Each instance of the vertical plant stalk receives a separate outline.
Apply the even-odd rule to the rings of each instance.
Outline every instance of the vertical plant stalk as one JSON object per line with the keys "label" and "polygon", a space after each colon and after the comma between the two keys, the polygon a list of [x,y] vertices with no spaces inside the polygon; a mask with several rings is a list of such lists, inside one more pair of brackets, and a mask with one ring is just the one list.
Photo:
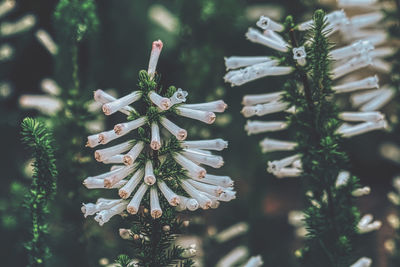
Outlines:
{"label": "vertical plant stalk", "polygon": [[[353,176],[347,185],[348,189],[344,191],[335,187],[335,183],[338,173],[347,163],[346,154],[340,149],[341,137],[335,134],[336,128],[331,125],[338,125],[337,111],[335,105],[325,98],[332,95],[330,72],[331,61],[329,57],[330,45],[324,33],[326,25],[324,18],[325,14],[321,11],[317,11],[314,15],[314,25],[310,33],[312,42],[308,48],[308,65],[304,68],[296,64],[296,71],[302,79],[307,106],[299,107],[299,112],[293,115],[292,125],[300,130],[297,138],[298,148],[302,155],[303,174],[301,179],[305,182],[307,190],[311,192],[308,197],[308,206],[306,210],[306,227],[309,233],[302,255],[302,260],[305,266],[315,266],[315,264],[322,266],[348,266],[353,260],[350,253],[356,233],[355,228],[358,221],[358,216],[351,193],[358,180]],[[292,37],[292,47],[298,47],[297,41]],[[341,213],[336,212],[335,207],[341,207]],[[289,29],[289,35],[294,36],[293,29]],[[349,204],[345,207],[341,206],[342,201]],[[343,212],[349,216],[343,217]],[[310,136],[307,141],[306,135]]]}
{"label": "vertical plant stalk", "polygon": [[29,253],[29,266],[44,266],[46,260],[50,255],[45,236],[48,232],[47,219],[49,201],[53,198],[56,188],[56,183],[57,171],[54,157],[53,138],[43,124],[31,118],[25,118],[21,125],[22,142],[31,150],[32,156],[34,158],[32,182],[29,196],[26,201],[26,205],[30,212],[32,223],[32,239],[24,244]]}

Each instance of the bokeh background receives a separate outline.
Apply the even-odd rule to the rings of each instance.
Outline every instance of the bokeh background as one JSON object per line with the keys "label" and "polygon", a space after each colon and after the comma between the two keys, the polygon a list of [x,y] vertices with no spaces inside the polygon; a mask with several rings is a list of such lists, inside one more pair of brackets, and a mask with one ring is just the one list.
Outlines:
{"label": "bokeh background", "polygon": [[[199,211],[185,216],[191,220],[187,235],[201,240],[204,266],[213,266],[220,258],[240,244],[248,247],[251,255],[262,254],[266,266],[296,266],[295,251],[301,247],[301,238],[296,237],[295,230],[288,222],[288,211],[303,208],[303,194],[299,179],[276,179],[266,172],[266,163],[270,156],[261,154],[258,143],[264,136],[246,136],[243,128],[245,121],[241,114],[241,99],[244,94],[277,91],[283,83],[281,78],[262,79],[233,89],[223,81],[225,56],[238,55],[266,55],[269,49],[249,42],[243,37],[248,27],[253,26],[260,15],[266,14],[278,20],[291,13],[299,21],[308,18],[319,4],[312,0],[297,1],[289,0],[271,1],[218,0],[164,1],[142,0],[96,1],[99,20],[99,30],[79,44],[79,77],[81,82],[79,91],[73,91],[71,58],[66,45],[60,43],[58,56],[51,55],[35,38],[35,32],[40,28],[44,29],[58,42],[63,28],[54,25],[53,14],[57,0],[17,1],[16,9],[0,19],[0,23],[16,20],[27,13],[36,16],[36,25],[28,31],[9,38],[0,38],[0,42],[11,43],[15,52],[11,60],[0,62],[0,80],[10,86],[0,91],[0,260],[0,266],[26,266],[27,259],[23,244],[29,237],[29,217],[23,203],[30,186],[29,154],[20,143],[20,123],[25,116],[41,117],[54,132],[58,149],[57,158],[59,173],[57,193],[49,217],[49,246],[53,255],[47,266],[105,266],[122,253],[129,253],[130,247],[118,236],[118,228],[124,225],[123,219],[115,218],[101,228],[92,218],[84,219],[80,211],[81,203],[95,198],[98,193],[87,190],[81,183],[88,174],[99,173],[105,168],[93,162],[92,150],[83,146],[88,132],[85,120],[97,121],[96,127],[110,127],[124,118],[117,116],[105,119],[99,109],[86,113],[91,106],[92,91],[96,89],[108,89],[121,97],[135,88],[138,71],[147,67],[152,40],[163,39],[164,45],[158,68],[163,86],[174,85],[188,91],[191,103],[222,98],[230,107],[211,127],[191,121],[186,125],[191,136],[223,138],[229,141],[229,149],[223,152],[225,164],[220,173],[229,174],[235,181],[238,199],[221,205],[217,210]],[[363,184],[372,187],[372,193],[358,200],[362,213],[371,213],[383,222],[382,230],[365,235],[358,247],[362,254],[372,257],[376,266],[391,266],[383,242],[394,233],[386,221],[386,216],[394,210],[385,195],[391,190],[391,181],[399,170],[398,164],[383,159],[379,152],[381,144],[388,141],[399,142],[396,134],[385,132],[373,132],[352,139],[346,143],[346,149],[350,156],[352,172],[358,176]],[[40,85],[44,78],[53,78],[63,90],[60,98],[79,99],[79,108],[68,102],[63,105],[73,109],[72,113],[62,110],[50,116],[33,109],[22,108],[19,102],[21,96],[27,94],[43,95]],[[220,243],[213,237],[216,233],[238,222],[247,222],[249,231],[227,242]],[[390,104],[386,111],[391,112]]]}

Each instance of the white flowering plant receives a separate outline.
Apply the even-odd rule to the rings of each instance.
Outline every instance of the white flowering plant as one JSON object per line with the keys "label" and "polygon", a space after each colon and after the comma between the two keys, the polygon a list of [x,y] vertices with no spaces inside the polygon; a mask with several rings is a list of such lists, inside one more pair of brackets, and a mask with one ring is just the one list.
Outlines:
{"label": "white flowering plant", "polygon": [[[163,45],[162,41],[154,41],[152,48],[148,70],[139,72],[138,89],[123,97],[116,99],[101,90],[95,90],[94,95],[95,100],[101,103],[103,112],[108,115],[120,112],[128,115],[128,120],[118,124],[111,130],[88,136],[87,146],[92,148],[112,142],[123,137],[130,136],[127,140],[107,148],[99,149],[94,152],[96,161],[112,165],[109,172],[86,178],[83,183],[88,189],[114,189],[118,191],[119,199],[100,199],[95,203],[83,204],[82,211],[85,216],[95,215],[95,219],[101,225],[109,221],[114,215],[121,214],[135,215],[131,232],[137,252],[134,256],[147,266],[167,266],[168,262],[176,258],[186,259],[185,253],[176,247],[166,257],[164,243],[169,244],[178,230],[180,224],[175,211],[217,208],[221,201],[229,201],[235,198],[232,179],[228,176],[210,175],[204,166],[219,168],[225,164],[221,156],[215,155],[210,151],[220,151],[227,148],[228,143],[221,139],[187,141],[187,131],[173,122],[178,116],[194,119],[210,125],[215,121],[217,112],[224,112],[227,106],[222,100],[196,104],[186,104],[187,92],[172,86],[165,89],[159,85],[160,76],[156,72],[156,67]],[[134,108],[129,105],[136,102],[141,103]],[[156,249],[157,253],[149,251],[149,247]],[[161,233],[155,236],[155,232]]]}
{"label": "white flowering plant", "polygon": [[[358,40],[349,45],[333,49],[333,45],[340,46],[327,39],[332,35],[342,32],[343,28],[350,23],[344,11],[336,11],[326,14],[320,10],[313,15],[315,19],[296,25],[290,15],[282,25],[263,15],[256,24],[263,32],[250,28],[246,35],[250,41],[261,44],[276,51],[275,55],[258,57],[229,57],[224,60],[228,71],[224,79],[233,86],[239,86],[262,77],[286,75],[287,79],[281,91],[257,95],[244,95],[242,112],[245,117],[262,116],[284,112],[286,120],[276,121],[248,121],[245,127],[248,135],[274,131],[293,130],[294,141],[290,141],[266,138],[260,144],[264,153],[291,151],[292,154],[281,159],[268,162],[267,171],[279,178],[300,176],[307,199],[303,225],[306,242],[304,248],[297,251],[296,255],[305,266],[348,266],[359,258],[353,251],[354,242],[359,234],[366,233],[380,228],[381,222],[373,220],[372,215],[366,215],[360,219],[360,215],[355,205],[355,198],[368,194],[371,188],[359,186],[357,177],[342,171],[348,167],[347,155],[341,148],[344,139],[378,129],[386,129],[387,123],[383,114],[376,111],[356,111],[340,112],[332,99],[333,94],[378,87],[378,78],[373,76],[348,83],[337,82],[343,77],[355,72],[372,64],[371,54],[374,48],[373,44],[367,40]],[[373,20],[367,19],[358,22],[368,26]]]}

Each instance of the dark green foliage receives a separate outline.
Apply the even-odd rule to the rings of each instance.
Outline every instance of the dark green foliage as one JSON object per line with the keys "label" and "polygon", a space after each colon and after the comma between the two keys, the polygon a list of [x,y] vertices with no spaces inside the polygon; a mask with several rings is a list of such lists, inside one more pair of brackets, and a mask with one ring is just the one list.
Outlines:
{"label": "dark green foliage", "polygon": [[32,182],[30,192],[26,200],[26,205],[29,210],[32,222],[31,240],[25,243],[25,246],[28,251],[29,257],[29,262],[30,266],[44,266],[45,261],[50,255],[49,250],[45,236],[48,232],[47,220],[48,208],[48,203],[52,198],[56,189],[56,183],[57,171],[55,163],[53,143],[53,137],[42,123],[30,118],[25,118],[21,125],[22,142],[27,146],[31,152],[34,159]]}
{"label": "dark green foliage", "polygon": [[79,42],[89,35],[96,31],[97,31],[99,23],[96,12],[96,8],[95,1],[91,0],[60,0],[54,12],[54,18],[56,27],[62,29],[63,33],[62,35],[63,41],[68,42],[74,43]]}
{"label": "dark green foliage", "polygon": [[[331,61],[328,54],[332,46],[327,39],[325,30],[326,24],[324,11],[319,10],[314,13],[314,27],[307,34],[305,39],[312,40],[311,44],[306,46],[307,56],[307,64],[303,67],[296,64],[292,59],[292,50],[286,55],[285,62],[296,67],[291,79],[285,84],[286,93],[284,99],[291,105],[296,105],[296,114],[289,118],[291,126],[296,129],[297,151],[302,154],[303,175],[301,177],[307,194],[305,216],[305,222],[308,233],[305,246],[301,254],[301,261],[304,266],[348,266],[354,261],[353,250],[353,244],[357,235],[356,227],[359,217],[352,191],[359,187],[356,177],[351,177],[348,183],[338,188],[334,186],[339,172],[347,168],[347,156],[341,148],[342,138],[335,132],[339,125],[335,104],[326,98],[332,95],[330,72]],[[287,34],[293,47],[302,46],[298,42],[292,18],[290,16],[286,21]],[[299,92],[299,87],[295,80],[302,84],[304,90]]]}

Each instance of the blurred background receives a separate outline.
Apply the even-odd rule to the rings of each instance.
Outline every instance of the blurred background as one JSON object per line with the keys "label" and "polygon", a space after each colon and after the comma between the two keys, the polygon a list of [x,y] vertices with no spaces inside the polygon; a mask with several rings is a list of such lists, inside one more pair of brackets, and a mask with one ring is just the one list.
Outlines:
{"label": "blurred background", "polygon": [[[31,182],[29,153],[21,146],[19,133],[21,120],[26,116],[41,117],[54,132],[58,149],[57,158],[59,172],[57,193],[49,217],[49,246],[53,255],[47,266],[106,266],[122,253],[129,253],[130,247],[118,236],[118,228],[123,227],[123,219],[115,217],[101,228],[92,218],[84,219],[80,209],[81,203],[91,200],[104,193],[86,189],[81,183],[89,174],[100,173],[105,167],[94,162],[92,149],[84,147],[88,133],[106,129],[123,120],[123,116],[104,117],[92,101],[92,92],[96,89],[107,90],[117,96],[123,96],[135,88],[138,71],[147,68],[152,40],[160,39],[165,43],[158,67],[163,86],[175,85],[189,92],[189,103],[223,98],[230,108],[211,127],[191,121],[185,127],[192,136],[222,138],[229,141],[229,148],[223,154],[226,165],[219,171],[235,180],[237,199],[223,204],[216,210],[195,212],[181,215],[191,220],[185,238],[200,245],[199,257],[204,266],[213,266],[225,255],[238,246],[243,246],[249,255],[261,254],[266,266],[296,266],[295,251],[301,247],[302,239],[296,233],[296,228],[288,223],[288,213],[293,210],[301,210],[303,206],[303,194],[299,179],[277,179],[266,172],[266,163],[271,157],[261,153],[258,143],[265,135],[247,137],[244,131],[245,120],[240,113],[242,95],[249,93],[273,92],[280,89],[282,78],[262,79],[233,89],[221,78],[225,75],[224,57],[233,55],[244,56],[268,54],[267,48],[248,42],[244,36],[247,28],[254,25],[260,15],[266,15],[279,20],[292,13],[298,22],[308,17],[320,5],[313,0],[296,1],[214,0],[170,1],[136,0],[96,1],[99,21],[98,30],[80,43],[78,56],[80,85],[78,90],[74,89],[73,68],[68,43],[62,41],[63,28],[54,24],[53,14],[57,1],[49,0],[19,1],[13,10],[0,18],[0,24],[15,22],[28,15],[34,18],[21,32],[8,36],[0,35],[0,46],[7,44],[13,49],[0,62],[0,166],[2,183],[0,187],[0,266],[26,266],[27,259],[23,244],[29,237],[29,218],[23,203]],[[382,143],[399,141],[395,133],[373,132],[349,140],[345,147],[350,156],[351,172],[358,176],[362,184],[372,187],[372,194],[359,198],[361,213],[371,213],[383,222],[381,230],[364,235],[360,241],[358,254],[372,257],[375,266],[389,266],[389,254],[383,243],[395,233],[385,219],[394,209],[385,196],[391,189],[392,178],[399,172],[399,163],[386,160],[379,153]],[[36,33],[41,29],[45,30],[58,45],[58,53],[52,53],[40,43]],[[243,222],[238,235],[225,241],[218,233],[239,222]],[[46,96],[47,105],[34,106],[27,95]],[[55,80],[61,92],[52,95],[42,90],[52,86],[47,79]],[[386,113],[393,113],[394,105],[388,105]]]}

